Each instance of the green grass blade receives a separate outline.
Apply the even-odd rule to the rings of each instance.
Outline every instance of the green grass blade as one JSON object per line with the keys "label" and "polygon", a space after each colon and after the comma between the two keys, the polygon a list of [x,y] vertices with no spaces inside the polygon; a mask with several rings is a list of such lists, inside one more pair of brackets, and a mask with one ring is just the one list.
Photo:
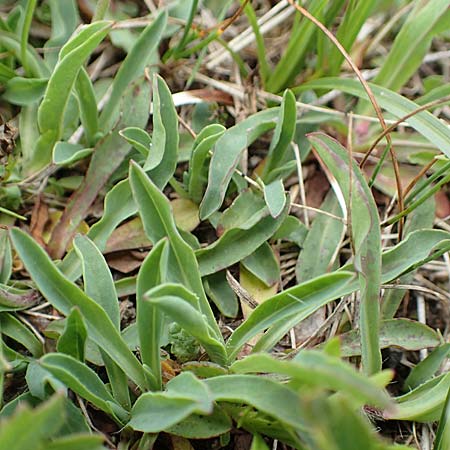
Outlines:
{"label": "green grass blade", "polygon": [[390,51],[379,73],[374,80],[375,84],[397,91],[402,87],[419,67],[431,44],[434,33],[434,28],[439,20],[447,11],[450,4],[450,0],[435,0],[431,2],[421,0],[417,0],[414,8],[400,31],[397,35]]}
{"label": "green grass blade", "polygon": [[27,58],[28,54],[27,53],[27,48],[28,38],[32,20],[36,6],[38,0],[28,0],[26,5],[25,14],[22,26],[21,35],[21,61],[24,67],[25,73],[29,75],[31,71],[28,65]]}
{"label": "green grass blade", "polygon": [[[407,123],[430,142],[434,146],[450,157],[450,131],[447,126],[431,113],[427,111],[423,111],[406,120]],[[416,110],[419,106],[415,103],[400,95],[388,89],[369,83],[370,86],[379,105],[397,118],[400,118]],[[361,85],[357,80],[344,79],[340,78],[324,78],[319,80],[308,82],[299,87],[294,89],[297,92],[312,89],[336,89],[361,98],[368,100],[367,94]]]}

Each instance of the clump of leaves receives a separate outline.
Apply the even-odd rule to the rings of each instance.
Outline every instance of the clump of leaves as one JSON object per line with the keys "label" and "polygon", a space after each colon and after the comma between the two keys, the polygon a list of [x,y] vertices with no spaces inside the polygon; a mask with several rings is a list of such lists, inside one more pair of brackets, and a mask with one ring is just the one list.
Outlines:
{"label": "clump of leaves", "polygon": [[[164,35],[174,35],[165,60],[182,58],[199,51],[221,34],[216,29],[196,47],[197,32],[187,27],[178,35],[167,23],[180,12],[175,8],[152,17],[140,34],[128,36],[127,55],[106,87],[93,82],[84,65],[104,40],[117,38],[117,24],[104,18],[109,2],[99,1],[91,24],[76,29],[79,19],[75,1],[49,2],[53,23],[52,37],[46,45],[62,45],[57,58],[42,58],[27,41],[36,2],[30,1],[12,11],[0,27],[0,46],[11,55],[0,66],[5,100],[19,106],[20,153],[9,159],[3,189],[43,182],[52,174],[88,167],[78,184],[55,182],[62,190],[71,185],[73,190],[59,221],[47,233],[16,227],[0,231],[0,379],[4,405],[1,411],[0,447],[23,449],[30,447],[51,449],[99,449],[104,439],[95,427],[117,430],[107,442],[125,449],[152,448],[160,433],[185,440],[218,438],[224,446],[238,427],[252,434],[252,449],[267,449],[266,437],[299,449],[399,449],[378,435],[366,412],[371,411],[384,420],[429,422],[440,420],[435,449],[445,449],[447,441],[449,373],[437,373],[449,350],[438,332],[418,321],[395,317],[405,291],[381,294],[383,286],[409,282],[415,270],[450,250],[450,232],[430,228],[435,214],[429,198],[446,182],[447,158],[442,168],[413,188],[406,199],[406,209],[386,220],[392,226],[408,215],[405,238],[388,249],[383,247],[381,220],[371,184],[349,151],[337,140],[321,132],[307,133],[298,115],[295,93],[286,89],[279,106],[265,108],[228,127],[218,123],[203,124],[188,145],[188,158],[182,158],[179,118],[170,89],[162,77],[147,70]],[[280,355],[277,347],[284,336],[326,305],[353,295],[359,297],[357,326],[311,349],[297,349]],[[301,179],[300,141],[313,153],[333,187],[321,208],[325,211],[310,226],[299,221],[284,183],[295,171]],[[394,117],[409,115],[408,125],[450,157],[450,131],[440,120],[411,101],[389,89],[404,81],[400,74],[390,86],[371,86],[375,100]],[[136,233],[137,247],[150,247],[134,276],[116,281],[105,257],[108,239],[122,229]],[[394,347],[412,351],[435,348],[406,378],[403,395],[396,397],[388,392],[394,372],[382,369],[381,349]],[[291,43],[272,74],[261,71],[266,88],[277,91],[289,84],[307,61]],[[349,2],[337,33],[349,48],[377,2]],[[368,93],[353,79],[321,78],[299,86],[294,92],[335,89],[366,99]],[[295,269],[297,280],[280,289],[281,270],[277,253],[281,242],[301,248]],[[247,150],[262,137],[271,141],[252,177],[243,174],[239,166]],[[311,2],[311,8],[329,24],[337,17],[344,2]],[[105,191],[103,215],[82,234],[76,234],[98,196]],[[314,26],[297,16],[292,33],[305,41],[305,52],[316,33]],[[121,319],[121,295],[135,299],[136,317],[123,326]],[[337,75],[343,59],[332,47],[327,49],[330,59],[325,75]],[[28,321],[26,316],[50,319],[44,331]],[[184,9],[190,26],[199,2],[193,1]],[[218,237],[190,233],[199,222]],[[345,233],[349,243],[346,260],[337,258]],[[237,316],[240,307],[244,318],[231,328],[223,320]],[[5,225],[11,225],[18,213],[6,210]],[[176,192],[184,208],[168,199],[167,192]],[[414,14],[404,27],[414,27],[419,19]],[[257,32],[250,5],[245,10]],[[18,396],[13,385],[22,383],[24,391]],[[426,10],[434,24],[441,16]],[[145,128],[151,111],[151,131]],[[195,219],[182,221],[183,214]],[[240,284],[232,277],[239,272]],[[259,40],[260,59],[264,49]]]}

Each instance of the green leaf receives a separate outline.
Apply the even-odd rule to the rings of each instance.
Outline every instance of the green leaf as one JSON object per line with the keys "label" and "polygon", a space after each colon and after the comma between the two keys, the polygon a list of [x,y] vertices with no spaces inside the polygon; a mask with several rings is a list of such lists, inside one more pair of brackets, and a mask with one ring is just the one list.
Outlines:
{"label": "green leaf", "polygon": [[168,383],[166,392],[158,393],[147,393],[140,396],[133,407],[129,424],[133,429],[149,433],[158,432],[170,427],[176,424],[194,413],[200,413],[207,414],[212,413],[213,409],[212,397],[204,383],[196,378],[190,372],[185,372],[174,378]]}
{"label": "green leaf", "polygon": [[163,189],[175,171],[177,163],[178,147],[179,142],[178,123],[178,116],[173,102],[171,93],[167,85],[160,76],[154,74],[153,83],[153,130],[151,147],[144,168],[156,186]]}
{"label": "green leaf", "polygon": [[367,377],[359,373],[350,365],[343,362],[338,358],[329,356],[322,352],[303,350],[292,361],[284,361],[278,360],[266,354],[254,354],[234,363],[230,369],[238,373],[275,373],[286,375],[292,380],[306,386],[342,392],[349,395],[362,404],[366,403],[383,408],[388,407],[391,403],[389,396]]}
{"label": "green leaf", "polygon": [[[431,113],[427,111],[422,111],[405,120],[408,124],[423,136],[434,146],[450,157],[450,129]],[[419,107],[417,104],[394,92],[371,83],[368,83],[379,105],[397,118],[401,118],[414,111]],[[311,89],[337,89],[364,99],[368,99],[367,95],[365,91],[357,80],[344,79],[340,78],[325,78],[309,82],[295,89],[301,91]]]}
{"label": "green leaf", "polygon": [[[355,267],[359,275],[360,287],[360,319],[359,324],[361,340],[362,363],[365,373],[372,374],[378,372],[381,368],[381,354],[379,348],[379,315],[380,307],[379,302],[381,279],[381,236],[380,223],[377,206],[365,179],[356,162],[352,160],[350,165],[348,153],[338,142],[322,133],[312,133],[308,137],[325,171],[331,172],[331,176],[338,184],[332,186],[337,195],[342,195],[349,210],[346,216],[350,217],[351,211],[351,230],[355,256]],[[350,178],[349,170],[353,171],[352,178]]]}
{"label": "green leaf", "polygon": [[[84,287],[86,294],[102,307],[109,317],[117,330],[120,331],[120,316],[119,305],[113,279],[107,264],[102,254],[91,240],[87,236],[77,235],[74,240],[74,247],[82,263]],[[126,373],[102,350],[102,355],[108,374],[114,396],[123,406],[131,406],[127,381]]]}
{"label": "green leaf", "polygon": [[15,414],[1,421],[0,432],[0,448],[6,449],[23,450],[28,450],[42,444],[57,433],[65,421],[64,398],[62,395],[55,395],[54,397],[37,408],[33,410],[27,407],[17,410]]}
{"label": "green leaf", "polygon": [[236,295],[230,286],[226,278],[226,271],[221,271],[205,277],[203,281],[206,293],[214,303],[222,314],[227,317],[237,317],[239,306]]}
{"label": "green leaf", "polygon": [[89,25],[73,38],[61,49],[59,61],[49,80],[44,98],[38,110],[38,122],[41,135],[36,145],[32,169],[37,170],[50,163],[53,146],[62,136],[63,132],[64,116],[71,92],[81,68],[87,58],[106,36],[112,26],[111,22],[103,21]]}
{"label": "green leaf", "polygon": [[236,229],[248,230],[257,224],[268,215],[268,210],[263,199],[251,190],[245,190],[238,195],[229,208],[226,209],[220,217],[216,226],[217,234],[220,236],[229,230]]}
{"label": "green leaf", "polygon": [[208,184],[205,194],[200,206],[200,216],[202,220],[208,218],[213,213],[219,209],[224,199],[226,191],[233,175],[234,171],[238,164],[243,151],[260,135],[274,127],[278,118],[279,108],[271,108],[253,115],[225,131],[223,135],[218,139],[214,147],[215,149],[210,164]]}
{"label": "green leaf", "polygon": [[281,167],[284,162],[285,156],[292,141],[293,141],[296,129],[297,108],[296,103],[296,99],[294,95],[290,90],[286,90],[279,110],[279,118],[274,131],[274,134],[264,166],[262,179],[265,181],[270,177],[271,172]]}
{"label": "green leaf", "polygon": [[183,437],[189,439],[206,439],[219,436],[231,430],[232,428],[232,422],[226,413],[219,407],[215,406],[212,414],[204,415],[196,414],[192,414],[171,427],[165,429],[164,431],[169,434]]}
{"label": "green leaf", "polygon": [[214,400],[235,403],[246,403],[282,422],[297,429],[301,428],[303,423],[304,411],[298,395],[292,390],[286,386],[280,383],[270,379],[254,375],[224,375],[204,380],[204,382],[209,389]]}
{"label": "green leaf", "polygon": [[297,217],[293,216],[287,216],[283,222],[280,227],[273,236],[273,240],[281,239],[293,242],[299,247],[303,247],[304,241],[308,233],[308,229]]}
{"label": "green leaf", "polygon": [[322,276],[286,290],[268,299],[259,305],[243,323],[234,332],[227,343],[227,350],[229,357],[229,362],[233,360],[243,345],[258,333],[271,327],[277,323],[295,315],[297,323],[308,316],[319,307],[327,303],[333,299],[340,297],[341,293],[353,278],[355,274],[341,271]]}
{"label": "green leaf", "polygon": [[281,179],[277,179],[269,184],[264,186],[264,198],[270,213],[273,218],[278,218],[282,212],[285,206],[286,202],[286,195],[285,195],[283,183]]}
{"label": "green leaf", "polygon": [[432,422],[438,420],[442,413],[448,391],[450,387],[450,373],[445,373],[421,385],[407,394],[396,398],[397,406],[393,412],[385,414],[385,418],[392,420],[408,420],[420,422]]}
{"label": "green leaf", "polygon": [[270,450],[268,446],[262,437],[258,434],[254,434],[253,436],[252,443],[250,450]]}
{"label": "green leaf", "polygon": [[161,389],[162,380],[161,375],[160,347],[161,335],[164,323],[164,318],[158,309],[151,302],[145,301],[144,295],[148,290],[157,286],[162,282],[163,277],[161,263],[163,255],[167,248],[167,239],[161,239],[152,249],[145,259],[141,266],[137,277],[136,288],[136,321],[138,329],[142,362],[150,368],[155,377],[156,383],[155,389]]}
{"label": "green leaf", "polygon": [[127,374],[136,384],[145,389],[147,382],[142,366],[131,352],[103,308],[87,296],[73,283],[66,279],[53,263],[44,251],[34,240],[21,230],[15,228],[10,231],[11,239],[17,252],[38,288],[51,304],[67,316],[73,306],[78,306],[85,320],[89,335]]}
{"label": "green leaf", "polygon": [[69,388],[101,410],[115,417],[122,424],[127,418],[128,414],[114,399],[96,373],[86,365],[70,356],[59,353],[50,353],[41,358],[40,362],[43,367],[55,376]]}
{"label": "green leaf", "polygon": [[271,246],[267,242],[263,244],[251,254],[242,260],[241,263],[244,267],[261,281],[268,287],[275,285],[281,279],[279,262],[278,261]]}
{"label": "green leaf", "polygon": [[109,132],[112,128],[118,117],[121,100],[125,91],[137,78],[142,76],[145,68],[149,62],[150,58],[158,45],[167,21],[167,13],[164,9],[152,23],[143,30],[135,44],[122,63],[114,79],[110,96],[100,115],[99,124],[101,130],[105,133]]}
{"label": "green leaf", "polygon": [[[404,383],[405,388],[409,390],[414,389],[432,378],[439,369],[443,362],[448,356],[450,352],[450,344],[446,343],[434,349],[425,359],[421,361],[412,369]],[[432,347],[424,343],[419,349],[430,347]]]}
{"label": "green leaf", "polygon": [[128,127],[118,132],[122,137],[145,157],[147,157],[149,153],[151,144],[151,138],[149,134],[144,130],[140,128],[136,127]]}
{"label": "green leaf", "polygon": [[119,304],[112,276],[107,264],[102,254],[92,241],[88,237],[81,235],[77,235],[74,240],[74,247],[77,254],[81,261],[83,270],[84,289],[87,295],[98,303],[108,315],[115,327],[119,330],[120,326],[120,317]]}
{"label": "green leaf", "polygon": [[207,172],[206,163],[212,148],[220,137],[223,135],[226,130],[222,125],[216,124],[210,124],[203,128],[194,141],[189,164],[188,181],[188,189],[190,197],[194,202],[199,203],[201,201],[207,181]]}
{"label": "green leaf", "polygon": [[375,84],[397,91],[404,85],[419,67],[423,58],[428,51],[435,33],[435,27],[440,18],[446,13],[450,4],[450,0],[437,0],[430,2],[420,0],[417,1],[413,10],[397,35],[387,57],[382,66],[380,71],[374,79]]}
{"label": "green leaf", "polygon": [[[410,271],[441,254],[442,250],[435,250],[442,247],[448,248],[450,233],[438,230],[422,230],[411,233],[399,244],[382,254],[382,283],[387,283]],[[280,322],[274,318],[274,324],[267,326],[268,330],[255,346],[253,351],[261,351],[270,349],[292,328],[318,309],[330,301],[342,296],[347,295],[357,290],[359,286],[357,278],[355,277],[349,283],[343,286],[341,293],[332,291],[325,296],[318,299],[316,304],[304,305],[298,309],[298,314],[294,312],[291,316],[282,314]],[[354,271],[353,264],[347,264],[335,273]],[[269,307],[272,300],[278,296],[267,300],[268,305],[263,308],[264,314],[271,314],[273,306]],[[295,304],[299,300],[293,297],[290,304]],[[242,327],[247,330],[244,322]]]}
{"label": "green leaf", "polygon": [[276,219],[270,216],[265,217],[248,230],[242,229],[230,229],[223,234],[217,241],[205,248],[196,251],[196,255],[200,272],[202,276],[211,274],[221,270],[239,261],[248,256],[261,246],[267,240],[273,235],[282,223],[287,215],[289,202],[287,200],[283,213]]}
{"label": "green leaf", "polygon": [[104,450],[105,448],[102,444],[104,439],[102,435],[98,434],[94,435],[90,434],[80,434],[73,436],[67,436],[56,439],[53,442],[45,444],[45,448],[39,450]]}
{"label": "green leaf", "polygon": [[58,340],[57,347],[57,351],[68,355],[84,363],[85,351],[85,344],[87,336],[87,332],[83,317],[78,308],[74,307],[71,311],[67,318],[64,331]]}
{"label": "green leaf", "polygon": [[96,142],[96,136],[99,131],[98,116],[97,104],[93,85],[85,69],[81,67],[75,85],[75,91],[79,106],[81,122],[83,126],[87,144],[89,146],[93,146]]}
{"label": "green leaf", "polygon": [[439,423],[439,425],[436,434],[433,450],[445,450],[450,447],[450,430],[449,426],[450,420],[449,413],[450,415],[450,395],[448,392]]}
{"label": "green leaf", "polygon": [[72,144],[67,142],[63,142],[59,141],[54,145],[52,155],[52,160],[54,164],[62,166],[66,165],[70,165],[85,158],[91,154],[92,154],[93,150],[92,148],[86,148],[79,144]]}
{"label": "green leaf", "polygon": [[23,106],[32,104],[38,101],[43,97],[48,81],[46,78],[32,78],[14,77],[7,81],[5,85],[5,91],[2,98],[7,101],[14,104]]}
{"label": "green leaf", "polygon": [[201,343],[213,361],[223,365],[226,363],[226,355],[225,348],[221,340],[216,337],[214,331],[205,319],[198,306],[199,301],[198,297],[193,294],[181,285],[165,283],[147,291],[143,298],[154,306],[158,308]]}
{"label": "green leaf", "polygon": [[[401,318],[397,319],[384,320],[380,324],[380,329],[379,344],[380,348],[393,347],[411,351],[437,346],[441,341],[437,333],[427,326],[416,321]],[[361,353],[359,330],[353,330],[339,336],[341,343],[341,351],[343,357],[348,357],[362,354]]]}
{"label": "green leaf", "polygon": [[43,353],[43,344],[38,340],[33,332],[22,322],[12,315],[7,313],[0,314],[0,327],[1,333],[20,343],[35,357],[40,357]]}
{"label": "green leaf", "polygon": [[[329,270],[332,263],[337,255],[343,236],[345,229],[344,224],[340,221],[324,214],[318,214],[315,218],[303,244],[296,266],[296,278],[299,283],[303,282],[325,273]],[[320,207],[321,210],[326,211],[342,218],[342,211],[336,196],[331,190]]]}
{"label": "green leaf", "polygon": [[200,312],[204,315],[209,326],[218,340],[222,339],[221,333],[216,323],[213,313],[205,295],[196,259],[192,248],[183,240],[178,231],[172,214],[169,201],[137,164],[132,163],[130,167],[130,182],[134,198],[139,208],[139,212],[147,235],[152,242],[156,243],[162,238],[167,237],[170,245],[169,260],[169,281],[174,281],[181,284],[198,296]]}

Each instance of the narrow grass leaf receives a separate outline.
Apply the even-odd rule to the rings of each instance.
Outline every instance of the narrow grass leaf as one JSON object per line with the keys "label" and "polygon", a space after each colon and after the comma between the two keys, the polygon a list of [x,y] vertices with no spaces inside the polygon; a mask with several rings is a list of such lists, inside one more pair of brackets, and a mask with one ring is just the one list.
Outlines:
{"label": "narrow grass leaf", "polygon": [[419,0],[416,3],[408,18],[397,35],[386,59],[374,81],[375,84],[397,91],[405,84],[418,68],[422,62],[423,58],[428,51],[435,33],[434,29],[437,22],[447,11],[450,4],[450,0],[437,0],[430,2]]}
{"label": "narrow grass leaf", "polygon": [[[427,111],[422,111],[405,120],[407,123],[430,142],[434,146],[450,157],[450,131],[447,126],[431,113]],[[379,105],[397,118],[400,118],[416,110],[419,106],[410,100],[388,89],[369,83],[371,89]],[[294,90],[301,91],[311,89],[337,89],[347,93],[367,100],[368,98],[365,91],[357,80],[330,77],[305,83]]]}
{"label": "narrow grass leaf", "polygon": [[118,364],[137,385],[144,389],[147,385],[147,381],[140,363],[128,348],[109,317],[102,307],[86,295],[73,283],[67,280],[57,268],[44,251],[33,239],[24,232],[16,228],[10,231],[10,235],[15,248],[34,282],[42,293],[53,306],[67,316],[73,306],[78,306],[86,322],[89,336]]}

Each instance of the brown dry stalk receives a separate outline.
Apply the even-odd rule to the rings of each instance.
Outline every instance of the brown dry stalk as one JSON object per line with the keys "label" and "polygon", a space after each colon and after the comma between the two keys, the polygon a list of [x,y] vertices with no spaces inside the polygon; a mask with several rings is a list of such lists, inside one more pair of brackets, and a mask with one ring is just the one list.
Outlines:
{"label": "brown dry stalk", "polygon": [[[287,0],[291,5],[305,17],[316,25],[339,50],[357,77],[366,92],[384,131],[387,127],[381,109],[377,102],[375,97],[369,85],[356,65],[346,50],[332,32],[331,32],[315,17],[311,13],[301,6],[295,3],[295,0]],[[397,191],[399,212],[402,212],[404,208],[401,180],[399,166],[393,147],[391,138],[388,131],[386,137],[393,165]],[[403,231],[403,219],[399,223],[399,240],[401,240]]]}

